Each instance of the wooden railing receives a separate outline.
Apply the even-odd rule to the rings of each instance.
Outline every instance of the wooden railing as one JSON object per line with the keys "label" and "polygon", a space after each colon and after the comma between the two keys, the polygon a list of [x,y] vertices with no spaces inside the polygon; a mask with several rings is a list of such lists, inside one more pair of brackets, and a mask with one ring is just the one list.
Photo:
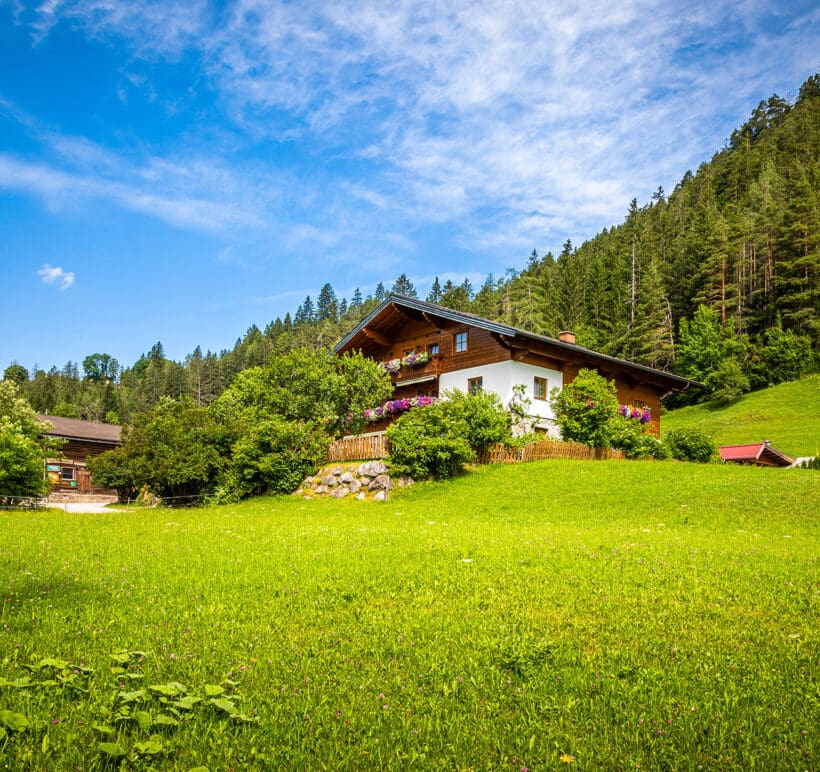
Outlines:
{"label": "wooden railing", "polygon": [[386,458],[389,454],[389,450],[386,436],[384,432],[372,433],[373,434],[347,436],[341,439],[332,441],[328,449],[327,458],[329,462],[337,462],[378,459]]}
{"label": "wooden railing", "polygon": [[437,354],[431,356],[429,360],[425,363],[411,366],[404,365],[397,373],[391,374],[394,385],[398,381],[410,380],[431,375],[439,375],[441,368],[441,356]]}
{"label": "wooden railing", "polygon": [[[547,439],[518,448],[510,448],[503,445],[492,445],[478,455],[476,461],[481,464],[504,463],[514,463],[555,458],[593,460],[609,460],[626,458],[622,451],[605,448],[591,448],[582,444],[551,439]],[[362,435],[350,436],[331,442],[327,456],[328,462],[338,462],[381,459],[387,458],[389,454],[389,446],[385,432]]]}

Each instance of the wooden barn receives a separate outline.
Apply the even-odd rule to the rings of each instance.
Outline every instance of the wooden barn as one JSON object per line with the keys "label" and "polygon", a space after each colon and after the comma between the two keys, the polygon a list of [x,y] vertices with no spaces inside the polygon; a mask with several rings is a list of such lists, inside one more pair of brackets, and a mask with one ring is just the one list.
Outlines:
{"label": "wooden barn", "polygon": [[60,458],[46,458],[46,473],[54,491],[85,493],[106,492],[94,487],[86,463],[87,458],[96,456],[119,445],[122,426],[47,415],[38,415],[38,419],[49,423],[54,427],[45,434],[65,440],[65,444],[60,448]]}
{"label": "wooden barn", "polygon": [[[565,332],[554,338],[515,328],[470,314],[400,295],[390,295],[334,347],[338,354],[358,350],[368,357],[381,361],[391,374],[395,388],[394,400],[424,396],[436,397],[446,390],[455,389],[467,392],[492,389],[507,406],[514,398],[514,388],[523,387],[524,396],[530,400],[528,410],[534,417],[534,429],[557,434],[550,402],[550,390],[570,383],[581,369],[593,369],[616,384],[619,402],[641,411],[649,411],[649,430],[657,434],[660,430],[660,401],[665,395],[702,384],[666,372],[599,353],[576,344],[574,333]],[[372,423],[373,431],[386,426],[390,418]]]}

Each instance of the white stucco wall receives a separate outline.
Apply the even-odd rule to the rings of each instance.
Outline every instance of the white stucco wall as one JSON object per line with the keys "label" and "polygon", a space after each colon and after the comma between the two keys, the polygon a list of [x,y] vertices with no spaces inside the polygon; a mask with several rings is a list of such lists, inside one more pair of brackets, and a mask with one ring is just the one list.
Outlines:
{"label": "white stucco wall", "polygon": [[525,387],[525,396],[532,401],[527,409],[530,414],[537,416],[545,427],[551,426],[554,415],[549,400],[535,400],[533,394],[534,376],[547,378],[548,395],[555,386],[562,387],[562,374],[558,371],[518,362],[506,361],[441,374],[439,381],[439,394],[451,388],[466,392],[469,378],[482,377],[484,391],[494,391],[501,399],[504,405],[508,405],[513,396],[513,387],[522,383]]}

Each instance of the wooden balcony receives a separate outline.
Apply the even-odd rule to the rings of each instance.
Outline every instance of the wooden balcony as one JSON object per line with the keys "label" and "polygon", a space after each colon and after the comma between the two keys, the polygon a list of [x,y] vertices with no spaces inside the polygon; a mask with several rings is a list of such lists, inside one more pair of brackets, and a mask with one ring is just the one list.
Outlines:
{"label": "wooden balcony", "polygon": [[[426,363],[409,366],[403,365],[397,373],[390,373],[394,386],[411,385],[407,382],[414,382],[418,379],[429,380],[439,375],[441,371],[442,359],[440,353],[430,357]],[[424,382],[421,380],[417,382]]]}

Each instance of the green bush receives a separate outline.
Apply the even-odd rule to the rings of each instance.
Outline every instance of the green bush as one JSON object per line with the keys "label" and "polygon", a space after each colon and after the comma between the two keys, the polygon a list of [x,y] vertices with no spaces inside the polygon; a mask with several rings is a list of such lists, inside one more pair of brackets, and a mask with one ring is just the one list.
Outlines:
{"label": "green bush", "polygon": [[448,391],[443,399],[427,407],[411,409],[388,428],[387,433],[391,448],[390,465],[394,473],[418,479],[441,479],[453,476],[463,469],[464,464],[474,459],[475,453],[492,444],[510,440],[511,416],[503,407],[496,394],[488,392],[471,395],[458,391]]}
{"label": "green bush", "polygon": [[644,426],[638,421],[626,418],[619,413],[610,422],[611,447],[623,451],[628,458],[637,459],[652,457],[656,459],[667,459],[671,455],[668,447],[657,438],[652,435],[644,433]]}
{"label": "green bush", "polygon": [[331,435],[340,436],[344,433],[356,433],[364,426],[364,410],[385,400],[393,393],[390,376],[381,368],[380,364],[357,353],[339,357],[327,350],[294,349],[288,353],[272,357],[264,367],[256,367],[241,371],[229,387],[213,404],[212,409],[218,418],[227,423],[248,420],[256,421],[274,415],[293,421],[302,421],[319,425]]}
{"label": "green bush", "polygon": [[196,407],[188,396],[177,400],[164,396],[152,411],[138,416],[125,434],[121,448],[106,452],[90,464],[92,475],[99,485],[116,488],[121,495],[133,489],[137,490],[145,486],[155,495],[175,503],[188,504],[192,499],[214,491],[224,468],[231,431],[217,424],[206,408]]}
{"label": "green bush", "polygon": [[127,501],[135,498],[140,487],[139,483],[131,466],[131,457],[128,451],[119,446],[96,457],[88,457],[87,464],[95,485],[116,490],[120,501]]}
{"label": "green bush", "polygon": [[34,411],[19,390],[18,382],[12,378],[0,382],[0,495],[16,497],[39,496],[48,494],[49,486],[43,475],[44,456],[56,452],[62,441],[45,437],[44,432],[52,425],[40,423]]}
{"label": "green bush", "polygon": [[553,389],[551,398],[553,409],[564,440],[577,442],[592,447],[608,447],[612,439],[613,422],[618,413],[618,402],[614,382],[609,382],[594,370],[582,369],[572,382],[560,389]]}
{"label": "green bush", "polygon": [[451,390],[444,393],[444,398],[438,405],[454,422],[460,425],[458,432],[463,436],[474,451],[479,452],[492,444],[504,442],[511,437],[512,416],[505,410],[498,396],[493,392],[481,392],[472,395],[456,390]]}
{"label": "green bush", "polygon": [[266,494],[285,494],[293,492],[309,474],[313,474],[326,457],[329,437],[315,425],[302,422],[288,421],[278,416],[272,416],[267,419],[247,428],[233,445],[231,458],[221,498],[231,500]]}
{"label": "green bush", "polygon": [[669,432],[666,438],[666,442],[673,458],[684,461],[706,463],[710,461],[717,451],[716,445],[706,433],[694,428],[681,428]]}

